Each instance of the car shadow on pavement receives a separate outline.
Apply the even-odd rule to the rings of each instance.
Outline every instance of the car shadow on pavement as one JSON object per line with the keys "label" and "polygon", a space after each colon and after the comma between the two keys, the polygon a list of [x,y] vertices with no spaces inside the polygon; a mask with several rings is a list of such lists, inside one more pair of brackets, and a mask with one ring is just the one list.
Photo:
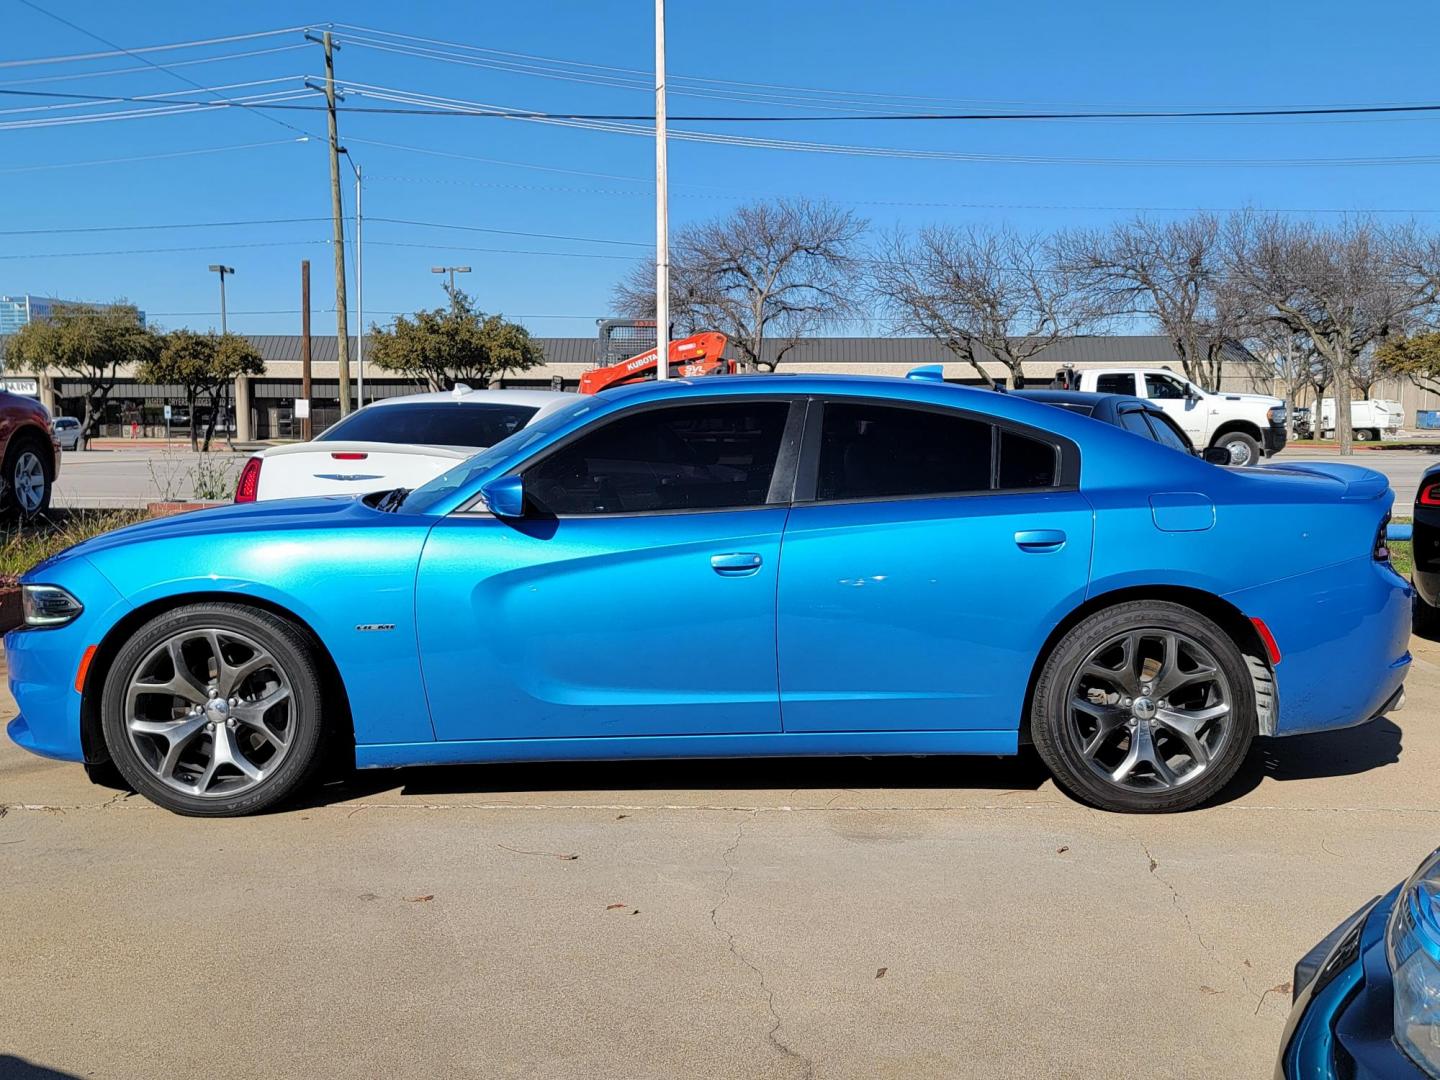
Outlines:
{"label": "car shadow on pavement", "polygon": [[1265,779],[1284,782],[1356,775],[1399,762],[1402,751],[1402,729],[1389,718],[1382,718],[1353,728],[1278,738],[1257,738],[1236,777],[1208,805],[1218,805],[1232,801],[1253,790]]}
{"label": "car shadow on pavement", "polygon": [[77,1075],[38,1065],[21,1058],[0,1052],[0,1080],[78,1080]]}
{"label": "car shadow on pavement", "polygon": [[309,803],[320,805],[368,796],[398,788],[408,796],[560,791],[751,790],[817,790],[890,788],[903,790],[950,789],[1037,790],[1049,776],[1033,750],[1026,748],[1016,757],[945,756],[694,759],[502,763],[354,771],[346,777],[311,789]]}

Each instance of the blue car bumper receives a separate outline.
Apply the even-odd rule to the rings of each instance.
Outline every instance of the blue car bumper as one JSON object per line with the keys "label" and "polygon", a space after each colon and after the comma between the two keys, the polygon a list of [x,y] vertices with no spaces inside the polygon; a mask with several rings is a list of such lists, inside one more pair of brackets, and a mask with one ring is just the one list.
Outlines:
{"label": "blue car bumper", "polygon": [[1295,1004],[1286,1028],[1275,1076],[1280,1080],[1428,1080],[1426,1076],[1393,1041],[1393,990],[1385,949],[1385,925],[1399,891],[1399,887],[1372,901],[1334,930],[1295,966]]}

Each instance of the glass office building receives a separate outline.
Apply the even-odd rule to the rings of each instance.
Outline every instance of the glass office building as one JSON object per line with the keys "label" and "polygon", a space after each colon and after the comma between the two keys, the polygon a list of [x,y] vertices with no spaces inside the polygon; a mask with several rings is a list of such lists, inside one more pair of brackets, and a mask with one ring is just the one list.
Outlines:
{"label": "glass office building", "polygon": [[[0,295],[0,335],[14,333],[32,320],[47,317],[51,314],[55,305],[66,303],[80,303],[76,301],[64,301],[53,298],[25,294],[16,296]],[[142,310],[138,315],[142,326],[145,322],[145,314]]]}

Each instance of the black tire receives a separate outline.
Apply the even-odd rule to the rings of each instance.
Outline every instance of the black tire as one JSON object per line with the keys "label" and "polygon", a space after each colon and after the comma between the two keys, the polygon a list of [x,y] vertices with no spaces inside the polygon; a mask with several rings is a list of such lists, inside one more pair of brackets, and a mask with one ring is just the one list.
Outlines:
{"label": "black tire", "polygon": [[1226,450],[1231,456],[1231,466],[1252,466],[1260,463],[1264,457],[1260,442],[1243,431],[1233,431],[1222,435],[1212,444]]}
{"label": "black tire", "polygon": [[1358,428],[1354,430],[1354,439],[1358,442],[1367,442],[1376,440],[1377,436],[1373,429]]}
{"label": "black tire", "polygon": [[[41,438],[28,432],[11,438],[0,468],[0,516],[7,520],[26,519],[42,515],[50,508],[55,471],[53,447]],[[37,464],[44,482],[38,501],[16,497],[23,478],[33,477]]]}
{"label": "black tire", "polygon": [[[1060,787],[1075,798],[1097,808],[1123,813],[1162,813],[1189,810],[1213,798],[1234,777],[1245,758],[1258,725],[1254,683],[1244,657],[1232,639],[1211,620],[1189,608],[1164,601],[1130,601],[1101,610],[1080,622],[1062,638],[1046,659],[1034,691],[1030,721],[1034,745]],[[1172,787],[1136,790],[1103,776],[1086,756],[1072,716],[1072,689],[1092,654],[1117,638],[1137,632],[1162,634],[1170,630],[1197,644],[1213,657],[1228,689],[1228,712],[1223,733],[1208,764]],[[1131,737],[1119,726],[1114,730],[1122,751]],[[1168,738],[1159,727],[1153,727],[1157,741]]]}
{"label": "black tire", "polygon": [[1415,588],[1412,607],[1412,629],[1414,633],[1429,640],[1440,640],[1440,610],[1426,602],[1419,590]]}
{"label": "black tire", "polygon": [[[323,710],[322,680],[313,656],[313,645],[297,626],[271,613],[245,605],[218,602],[187,605],[156,616],[130,637],[107,670],[102,693],[102,730],[111,759],[133,789],[166,809],[182,815],[217,817],[239,816],[264,811],[291,796],[311,777],[322,758],[321,746],[326,720]],[[128,688],[154,650],[190,631],[242,635],[262,647],[275,662],[274,668],[288,683],[285,753],[272,772],[239,793],[188,794],[164,783],[131,740],[125,708]],[[201,733],[201,747],[216,736]]]}

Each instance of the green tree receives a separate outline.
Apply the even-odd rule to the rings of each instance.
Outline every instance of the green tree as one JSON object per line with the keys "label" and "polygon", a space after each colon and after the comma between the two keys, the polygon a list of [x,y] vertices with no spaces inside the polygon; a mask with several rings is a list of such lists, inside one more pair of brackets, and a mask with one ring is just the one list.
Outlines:
{"label": "green tree", "polygon": [[200,334],[182,328],[166,334],[158,352],[139,366],[137,376],[145,382],[177,384],[184,388],[187,403],[189,436],[192,450],[201,448],[197,427],[197,402],[204,395],[211,404],[210,416],[205,431],[203,448],[208,451],[222,401],[228,400],[228,390],[235,377],[242,374],[258,375],[264,372],[264,363],[248,341],[238,335]]}
{"label": "green tree", "polygon": [[1375,362],[1385,370],[1404,375],[1421,388],[1440,393],[1440,331],[1428,330],[1408,337],[1391,339],[1379,345],[1375,352]]}
{"label": "green tree", "polygon": [[432,390],[442,390],[462,382],[483,388],[493,379],[508,372],[528,370],[544,362],[543,350],[524,328],[497,315],[487,315],[477,310],[471,297],[458,288],[446,288],[450,307],[416,312],[413,317],[398,316],[389,330],[371,325],[370,359],[380,369],[425,380]]}
{"label": "green tree", "polygon": [[6,350],[11,367],[36,373],[66,375],[83,382],[86,387],[81,439],[89,440],[93,426],[99,422],[122,365],[142,365],[157,355],[161,336],[143,325],[138,309],[122,299],[111,305],[72,303],[56,304],[49,317],[30,322],[18,331]]}

